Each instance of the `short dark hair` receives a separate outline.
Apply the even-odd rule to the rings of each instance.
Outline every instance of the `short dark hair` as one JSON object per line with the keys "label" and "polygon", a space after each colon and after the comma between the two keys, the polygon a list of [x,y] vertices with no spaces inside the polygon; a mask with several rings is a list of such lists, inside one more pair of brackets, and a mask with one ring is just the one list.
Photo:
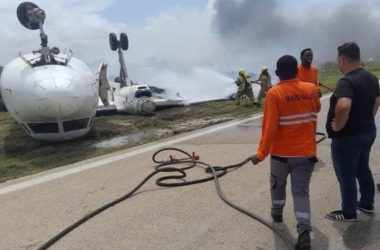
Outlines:
{"label": "short dark hair", "polygon": [[282,56],[277,62],[277,66],[276,73],[280,79],[281,80],[287,80],[291,79],[296,78],[298,70],[298,66],[297,59],[294,57],[290,55],[284,55],[286,56]]}
{"label": "short dark hair", "polygon": [[313,53],[312,49],[310,48],[306,48],[302,50],[300,54],[301,60],[303,56],[307,51],[308,51],[312,53]]}
{"label": "short dark hair", "polygon": [[356,62],[360,61],[361,58],[360,53],[360,47],[354,42],[347,42],[349,43],[345,43],[339,46],[337,50],[338,50],[338,56],[344,56],[349,59],[350,59],[351,62]]}

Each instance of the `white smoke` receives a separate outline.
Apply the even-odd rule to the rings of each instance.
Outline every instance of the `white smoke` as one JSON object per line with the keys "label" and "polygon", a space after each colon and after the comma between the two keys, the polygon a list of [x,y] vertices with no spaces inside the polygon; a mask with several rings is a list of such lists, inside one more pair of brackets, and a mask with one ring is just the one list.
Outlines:
{"label": "white smoke", "polygon": [[230,73],[232,64],[228,58],[228,50],[224,47],[212,28],[213,12],[213,8],[208,7],[201,9],[190,9],[175,8],[150,19],[143,29],[129,31],[131,39],[131,49],[127,54],[127,59],[129,66],[129,71],[132,78],[138,81],[174,90],[179,93],[185,98],[192,101],[199,101],[209,99],[216,99],[226,97],[235,92],[236,87]]}
{"label": "white smoke", "polygon": [[[178,7],[169,9],[153,17],[147,19],[145,23],[137,25],[129,25],[127,19],[123,22],[115,22],[108,19],[103,14],[104,10],[117,1],[101,0],[57,0],[53,1],[43,0],[38,0],[34,2],[47,12],[45,30],[49,37],[49,45],[73,50],[75,56],[86,62],[95,72],[102,61],[109,64],[109,76],[117,76],[119,69],[117,54],[109,50],[108,35],[111,31],[117,33],[124,32],[128,33],[130,40],[130,49],[126,54],[126,61],[130,78],[134,81],[167,88],[180,93],[182,97],[194,101],[223,98],[229,95],[235,91],[231,72],[248,65],[244,65],[245,59],[230,60],[230,54],[212,28],[213,12],[212,3],[198,8],[181,8],[179,3]],[[0,0],[0,17],[2,21],[0,46],[5,49],[0,50],[0,65],[4,65],[17,56],[20,51],[25,53],[39,48],[39,42],[38,31],[28,31],[17,22],[16,11],[18,4],[22,1]]]}
{"label": "white smoke", "polygon": [[[181,7],[181,3],[154,16],[139,24],[129,24],[127,18],[121,22],[112,21],[104,15],[106,9],[116,3],[117,0],[35,0],[37,4],[48,12],[45,29],[49,36],[49,45],[73,49],[75,55],[87,63],[95,72],[102,60],[109,64],[109,76],[116,76],[119,68],[116,54],[109,49],[107,34],[124,32],[128,33],[130,40],[130,49],[126,54],[126,61],[130,78],[134,81],[153,85],[170,89],[193,101],[222,98],[231,94],[237,89],[233,82],[236,72],[241,68],[257,73],[264,64],[274,71],[276,59],[285,54],[292,54],[298,57],[299,51],[306,47],[314,47],[317,64],[326,60],[335,60],[336,45],[347,40],[357,40],[361,46],[365,57],[372,57],[376,59],[380,58],[379,34],[377,30],[380,25],[380,1],[372,0],[355,1],[351,0],[342,0],[332,3],[326,0],[321,0],[317,6],[315,1],[307,1],[296,8],[289,1],[269,0],[209,0],[205,6],[195,7]],[[39,47],[38,32],[25,30],[18,22],[15,11],[21,1],[7,0],[0,0],[0,17],[2,21],[0,45],[0,65],[5,65],[21,51],[28,52]]]}

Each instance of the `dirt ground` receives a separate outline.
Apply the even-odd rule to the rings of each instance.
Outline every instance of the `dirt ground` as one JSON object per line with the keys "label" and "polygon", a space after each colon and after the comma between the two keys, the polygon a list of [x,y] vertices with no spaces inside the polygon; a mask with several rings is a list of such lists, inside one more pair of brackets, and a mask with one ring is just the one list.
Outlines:
{"label": "dirt ground", "polygon": [[36,173],[52,168],[76,162],[130,147],[150,142],[167,137],[239,118],[243,118],[260,111],[258,107],[246,107],[236,106],[233,101],[222,101],[218,102],[212,102],[182,107],[178,107],[159,111],[153,116],[144,116],[118,115],[97,117],[94,129],[85,137],[71,141],[56,143],[49,143],[37,141],[27,136],[8,113],[0,112],[0,182]]}

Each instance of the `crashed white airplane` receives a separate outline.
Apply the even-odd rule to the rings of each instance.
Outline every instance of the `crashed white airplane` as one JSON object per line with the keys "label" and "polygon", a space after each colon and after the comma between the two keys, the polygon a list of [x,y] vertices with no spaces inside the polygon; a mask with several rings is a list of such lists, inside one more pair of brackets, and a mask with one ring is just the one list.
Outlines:
{"label": "crashed white airplane", "polygon": [[[94,125],[94,118],[97,111],[107,109],[111,103],[104,101],[99,108],[99,96],[106,100],[105,95],[113,97],[109,99],[113,101],[117,111],[123,111],[135,114],[145,114],[153,112],[159,102],[147,94],[152,91],[145,85],[136,85],[126,84],[128,80],[124,60],[120,49],[119,56],[122,65],[121,80],[119,84],[107,84],[106,77],[103,65],[98,79],[84,62],[72,56],[72,51],[68,54],[61,53],[57,47],[48,48],[48,37],[44,31],[45,12],[33,3],[25,2],[18,6],[17,15],[21,24],[31,30],[40,30],[41,49],[32,53],[19,56],[4,67],[0,80],[0,92],[5,106],[10,114],[23,128],[27,134],[36,139],[50,141],[58,141],[74,139],[87,134]],[[120,43],[116,43],[121,48],[126,49],[128,45],[128,38],[123,35]],[[175,100],[174,104],[182,104],[183,100]],[[112,40],[113,47],[116,40]]]}
{"label": "crashed white airplane", "polygon": [[123,112],[131,114],[148,115],[153,114],[156,109],[174,106],[184,106],[184,100],[178,95],[169,98],[165,90],[143,84],[134,84],[129,78],[123,52],[128,50],[129,46],[128,36],[124,33],[120,33],[120,39],[118,40],[116,34],[112,33],[109,36],[110,49],[118,52],[118,55],[120,67],[120,75],[113,81],[109,81],[107,77],[107,64],[102,63],[99,68],[98,74],[99,88],[99,108],[98,113],[101,114],[114,111]]}
{"label": "crashed white airplane", "polygon": [[18,57],[5,66],[1,75],[0,88],[3,101],[9,113],[24,129],[26,133],[34,138],[44,140],[63,140],[77,138],[87,133],[93,125],[94,117],[96,113],[98,92],[95,76],[86,64],[76,58],[72,57],[72,53],[68,55],[61,53],[57,47],[49,48],[48,43],[48,37],[44,31],[45,12],[33,3],[26,2],[19,5],[17,9],[17,15],[21,24],[30,30],[40,30],[41,49]]}

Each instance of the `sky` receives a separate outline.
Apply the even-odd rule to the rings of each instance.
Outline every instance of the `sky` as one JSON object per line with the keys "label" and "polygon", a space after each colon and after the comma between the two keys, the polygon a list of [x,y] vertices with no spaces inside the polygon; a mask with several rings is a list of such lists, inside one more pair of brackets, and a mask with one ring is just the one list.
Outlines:
{"label": "sky", "polygon": [[116,0],[109,8],[105,9],[104,13],[110,20],[126,22],[138,25],[144,23],[147,18],[153,17],[159,15],[161,12],[178,7],[187,8],[196,8],[200,9],[204,8],[207,4],[207,0],[161,0],[157,1],[151,0],[141,0],[137,1],[127,0]]}
{"label": "sky", "polygon": [[[268,66],[273,73],[276,60],[284,54],[291,54],[297,57],[301,48],[312,47],[315,51],[315,62],[319,64],[325,61],[335,60],[336,46],[343,41],[357,40],[362,45],[365,58],[380,56],[379,49],[380,32],[376,29],[380,26],[380,0],[302,0],[137,0],[34,0],[47,14],[45,30],[49,36],[49,45],[73,50],[75,56],[84,61],[96,73],[99,63],[104,62],[109,64],[109,75],[115,76],[119,70],[117,55],[109,49],[107,34],[124,32],[128,34],[131,48],[125,53],[129,76],[135,81],[172,89],[188,99],[197,100],[224,97],[234,91],[233,74],[243,68],[254,73],[259,72],[262,66]],[[2,21],[0,28],[0,65],[6,65],[21,52],[26,53],[39,48],[38,32],[26,30],[18,23],[15,12],[20,0],[0,0],[0,17]]]}

